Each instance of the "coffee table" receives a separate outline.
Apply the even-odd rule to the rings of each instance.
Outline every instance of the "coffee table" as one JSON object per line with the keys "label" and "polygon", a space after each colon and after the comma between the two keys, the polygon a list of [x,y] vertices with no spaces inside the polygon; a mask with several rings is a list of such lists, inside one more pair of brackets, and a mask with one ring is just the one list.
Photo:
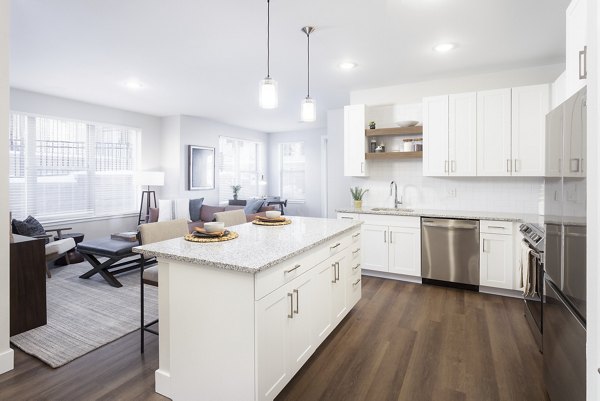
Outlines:
{"label": "coffee table", "polygon": [[[115,277],[115,275],[136,269],[141,266],[141,256],[132,252],[132,248],[139,245],[138,241],[133,242],[129,241],[115,240],[109,237],[100,239],[81,242],[77,247],[77,251],[92,265],[92,269],[80,276],[83,279],[88,279],[94,275],[99,273],[112,287],[122,287],[122,285]],[[146,266],[157,262],[154,260],[146,263]],[[123,261],[123,259],[134,257],[134,259]],[[99,258],[107,258],[100,262]]]}

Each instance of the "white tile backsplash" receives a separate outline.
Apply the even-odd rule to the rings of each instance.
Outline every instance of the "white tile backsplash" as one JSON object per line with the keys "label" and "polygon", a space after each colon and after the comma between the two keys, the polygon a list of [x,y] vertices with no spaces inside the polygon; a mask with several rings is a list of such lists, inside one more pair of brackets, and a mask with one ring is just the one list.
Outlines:
{"label": "white tile backsplash", "polygon": [[358,185],[370,189],[363,200],[364,207],[393,207],[393,196],[390,196],[390,181],[395,180],[398,186],[398,194],[403,197],[403,206],[411,208],[424,209],[504,212],[509,212],[528,214],[535,214],[543,212],[544,182],[542,178],[506,177],[422,177],[422,161],[417,160],[385,161],[369,161],[369,178],[353,178],[353,185]]}

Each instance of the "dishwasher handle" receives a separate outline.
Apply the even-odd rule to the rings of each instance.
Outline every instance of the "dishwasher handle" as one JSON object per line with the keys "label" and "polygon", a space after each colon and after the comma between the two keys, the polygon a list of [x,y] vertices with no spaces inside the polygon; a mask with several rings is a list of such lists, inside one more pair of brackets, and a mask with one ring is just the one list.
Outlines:
{"label": "dishwasher handle", "polygon": [[464,223],[454,224],[449,224],[439,223],[431,221],[424,221],[423,220],[422,225],[426,227],[433,227],[442,228],[450,230],[457,229],[470,229],[474,230],[479,228],[477,224],[468,224]]}

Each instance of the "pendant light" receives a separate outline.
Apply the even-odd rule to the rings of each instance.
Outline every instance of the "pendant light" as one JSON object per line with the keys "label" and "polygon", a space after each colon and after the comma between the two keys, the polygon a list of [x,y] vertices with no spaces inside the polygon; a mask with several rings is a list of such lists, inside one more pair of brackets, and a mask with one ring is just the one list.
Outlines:
{"label": "pendant light", "polygon": [[316,107],[315,100],[310,97],[310,34],[316,29],[310,26],[306,26],[301,29],[307,36],[307,96],[302,100],[301,107],[301,122],[312,122],[316,120]]}
{"label": "pendant light", "polygon": [[268,109],[273,109],[278,107],[277,82],[270,77],[270,0],[267,0],[268,9],[267,16],[267,75],[259,84],[259,104],[261,108]]}

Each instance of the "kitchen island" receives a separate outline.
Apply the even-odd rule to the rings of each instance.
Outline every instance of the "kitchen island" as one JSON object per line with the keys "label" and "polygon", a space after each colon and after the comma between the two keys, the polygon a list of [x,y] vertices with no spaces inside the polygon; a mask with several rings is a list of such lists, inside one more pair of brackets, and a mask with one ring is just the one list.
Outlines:
{"label": "kitchen island", "polygon": [[272,400],[277,395],[358,301],[361,295],[360,238],[360,222],[328,219],[292,217],[292,224],[272,227],[247,224],[231,227],[240,237],[231,241],[216,243],[195,243],[179,238],[134,248],[134,252],[158,259],[159,281],[159,367],[155,375],[157,392],[175,400]]}

